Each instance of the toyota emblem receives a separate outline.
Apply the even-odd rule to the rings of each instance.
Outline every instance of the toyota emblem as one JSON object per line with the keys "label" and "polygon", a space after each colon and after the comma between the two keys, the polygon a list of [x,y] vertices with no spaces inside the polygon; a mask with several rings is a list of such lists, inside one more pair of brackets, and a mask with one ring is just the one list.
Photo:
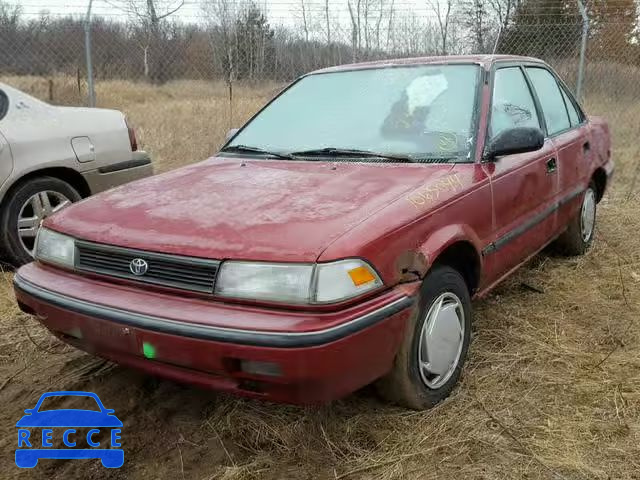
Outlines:
{"label": "toyota emblem", "polygon": [[147,262],[143,259],[139,258],[135,258],[130,262],[129,267],[130,270],[134,275],[139,276],[145,275],[147,273],[149,266]]}

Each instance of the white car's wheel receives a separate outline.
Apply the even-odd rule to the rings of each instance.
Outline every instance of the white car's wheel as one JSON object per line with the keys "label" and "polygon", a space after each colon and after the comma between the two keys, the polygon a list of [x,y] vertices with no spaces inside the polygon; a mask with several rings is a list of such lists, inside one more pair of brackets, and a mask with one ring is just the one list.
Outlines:
{"label": "white car's wheel", "polygon": [[80,194],[69,184],[59,179],[52,177],[41,177],[28,180],[9,192],[0,215],[2,230],[1,242],[10,262],[17,266],[27,263],[33,259],[36,235],[42,221],[49,216],[54,214],[71,204],[81,199]]}

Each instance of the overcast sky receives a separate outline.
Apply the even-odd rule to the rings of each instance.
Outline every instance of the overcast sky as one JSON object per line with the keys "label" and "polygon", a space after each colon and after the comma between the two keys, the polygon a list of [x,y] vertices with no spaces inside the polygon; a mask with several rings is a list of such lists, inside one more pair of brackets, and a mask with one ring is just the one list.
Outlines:
{"label": "overcast sky", "polygon": [[[38,16],[40,12],[46,11],[55,16],[70,15],[85,15],[89,0],[3,0],[9,4],[20,5],[25,15],[32,17]],[[288,24],[297,23],[300,17],[299,13],[301,0],[255,0],[255,2],[266,10],[272,23]],[[104,0],[94,0],[92,10],[95,15],[116,19],[127,20],[127,14],[112,5],[126,5],[128,0],[110,0],[111,4]],[[186,22],[197,22],[202,19],[201,1],[207,0],[185,0],[184,6],[170,18]],[[429,7],[429,0],[394,0],[394,8],[395,12],[410,11],[416,12],[423,16],[433,16],[433,12]],[[329,0],[330,9],[333,17],[338,18],[343,22],[348,20],[347,0]],[[157,9],[159,13],[172,9],[179,3],[174,0],[156,0]],[[324,0],[304,0],[307,6],[315,11],[316,16],[320,16],[324,8]],[[145,0],[132,0],[141,5],[145,5]],[[377,19],[377,11],[373,11],[372,17]],[[390,4],[392,0],[384,0],[386,5]]]}

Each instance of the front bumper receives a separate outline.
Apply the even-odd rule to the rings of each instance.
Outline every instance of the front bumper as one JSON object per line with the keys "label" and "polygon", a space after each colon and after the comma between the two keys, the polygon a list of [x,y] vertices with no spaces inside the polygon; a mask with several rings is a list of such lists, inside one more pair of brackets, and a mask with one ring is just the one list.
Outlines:
{"label": "front bumper", "polygon": [[[405,287],[389,291],[375,298],[338,312],[323,313],[265,309],[233,305],[148,291],[79,276],[36,264],[30,264],[20,270],[14,279],[16,295],[22,311],[36,315],[43,325],[64,341],[88,352],[143,371],[175,380],[243,395],[290,403],[306,404],[327,402],[350,393],[370,383],[389,371],[402,340],[413,300]],[[241,368],[247,362],[266,363],[274,367],[269,374],[248,373]]]}
{"label": "front bumper", "polygon": [[114,187],[118,186],[153,175],[153,165],[149,154],[143,151],[133,152],[132,160],[122,162],[109,165],[82,173],[93,195]]}

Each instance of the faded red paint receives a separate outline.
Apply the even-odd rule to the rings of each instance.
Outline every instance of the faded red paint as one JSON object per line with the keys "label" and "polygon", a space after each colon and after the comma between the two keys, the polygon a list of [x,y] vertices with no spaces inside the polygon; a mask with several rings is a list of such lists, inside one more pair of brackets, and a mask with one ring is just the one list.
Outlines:
{"label": "faded red paint", "polygon": [[[574,189],[586,188],[598,168],[612,174],[608,125],[602,119],[592,117],[584,127],[547,141],[541,151],[510,156],[491,163],[481,163],[482,148],[477,148],[473,164],[394,164],[217,158],[125,186],[83,201],[47,220],[46,227],[83,239],[137,249],[208,258],[295,262],[323,262],[349,257],[364,257],[378,269],[386,288],[367,297],[332,306],[306,307],[238,304],[135,285],[103,278],[88,277],[37,264],[24,267],[18,275],[44,288],[93,303],[195,324],[275,332],[306,332],[344,324],[403,295],[415,295],[419,280],[445,249],[457,242],[467,242],[477,253],[481,273],[476,293],[481,295],[565,230],[568,220],[577,214],[582,196],[578,196],[499,250],[486,256],[481,253],[497,240],[552,206]],[[196,384],[274,400],[306,403],[334,399],[374,380],[389,370],[401,341],[409,311],[403,311],[363,331],[325,345],[299,349],[279,349],[215,343],[134,329],[123,339],[121,326],[61,310],[18,291],[18,300],[40,316],[44,324],[58,335],[77,327],[86,333],[82,341],[63,338],[85,350],[153,373]],[[243,387],[246,378],[229,359],[269,360],[282,365],[284,377],[260,379],[261,393]],[[495,60],[522,61],[520,57],[486,56],[397,60],[333,68],[326,71],[436,62],[477,62],[489,72]],[[485,84],[480,101],[479,146],[484,145],[491,92]],[[140,357],[140,342],[145,338],[159,346],[159,361],[151,362]],[[553,157],[558,159],[558,175],[546,174],[546,161]],[[589,141],[589,152],[582,148]]]}

